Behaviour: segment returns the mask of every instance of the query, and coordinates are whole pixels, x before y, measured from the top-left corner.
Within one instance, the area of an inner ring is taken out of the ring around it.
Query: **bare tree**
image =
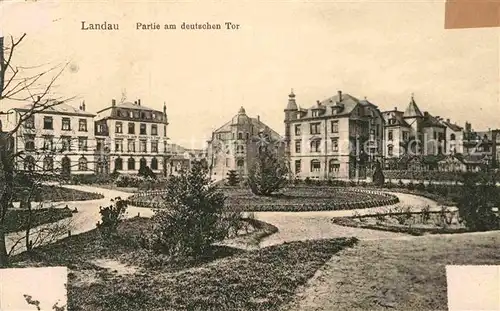
[[[9,262],[9,256],[6,245],[6,213],[11,208],[14,191],[14,183],[16,159],[22,155],[23,151],[18,152],[13,149],[13,138],[24,123],[34,115],[45,111],[73,99],[74,98],[58,98],[54,96],[53,91],[55,84],[67,67],[68,63],[57,65],[52,67],[45,65],[30,66],[15,64],[16,55],[21,44],[26,37],[26,33],[16,39],[13,35],[6,38],[0,36],[0,115],[15,115],[13,126],[4,131],[0,123],[0,166],[2,172],[0,178],[0,267],[8,266]],[[28,107],[23,113],[18,113],[12,107],[8,107],[10,102],[24,103]]]

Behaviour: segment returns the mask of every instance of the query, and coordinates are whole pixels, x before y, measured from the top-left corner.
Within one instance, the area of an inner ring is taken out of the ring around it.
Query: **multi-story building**
[[[93,114],[86,111],[84,102],[77,108],[65,103],[56,104],[49,100],[49,108],[37,112],[26,118],[27,114],[33,110],[33,105],[27,105],[23,107],[13,109],[13,113],[2,116],[2,124],[5,131],[13,131],[18,123],[22,123],[13,136],[13,144],[14,152],[20,154],[16,159],[17,170],[36,170],[47,171],[68,176],[72,174],[93,174],[95,160],[94,153],[95,143]]]
[[[168,163],[168,167],[167,171],[168,175],[179,175],[182,171],[190,168],[193,161],[207,161],[207,149],[188,149],[176,144],[169,144],[167,147]]]
[[[250,117],[246,114],[245,110],[242,106],[238,113],[229,121],[213,132],[211,138],[208,142],[208,161],[210,165],[212,178],[216,180],[224,179],[230,170],[235,170],[241,176],[246,176],[257,157],[259,145],[265,141],[274,142],[281,142],[277,145],[278,151],[282,156],[284,149],[281,136],[261,121],[259,115],[256,118]]]
[[[366,178],[366,169],[371,164],[382,159],[383,151],[383,136],[384,120],[377,106],[365,99],[360,100],[348,94],[343,94],[340,90],[336,95],[317,102],[314,106],[307,109],[298,108],[293,90],[289,96],[287,108],[285,110],[285,137],[287,148],[286,152],[290,163],[290,168],[296,178],[304,179],[308,177],[312,179],[345,178]]]
[[[95,119],[96,153],[96,173],[109,173],[115,171],[122,173],[137,173],[140,167],[148,166],[153,172],[166,175],[168,168],[168,162],[166,157],[167,149],[167,128],[168,122],[165,103],[161,111],[141,105],[140,99],[134,102],[126,102],[117,104],[114,98],[110,106],[99,111]]]
[[[422,113],[415,101],[413,95],[404,113],[396,108],[393,110],[384,112],[385,126],[384,130],[385,134],[385,158],[399,158],[405,155],[433,155],[444,154],[449,150],[446,137],[448,136],[453,137],[456,127],[450,123],[443,122],[439,116],[433,116],[427,112]]]

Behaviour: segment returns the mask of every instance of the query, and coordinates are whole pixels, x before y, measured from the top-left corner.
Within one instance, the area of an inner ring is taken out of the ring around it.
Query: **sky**
[[[78,101],[85,100],[87,110],[96,111],[110,105],[112,98],[120,99],[124,90],[129,101],[141,99],[142,105],[161,110],[166,101],[169,122],[168,135],[174,143],[204,142],[213,130],[223,125],[243,106],[250,116],[260,116],[261,120],[280,133],[284,133],[283,114],[292,87],[300,107],[308,107],[340,90],[361,99],[365,96],[382,110],[405,109],[413,92],[420,109],[464,125],[467,120],[478,130],[500,127],[499,112],[499,28],[444,29],[445,1],[360,1],[277,1],[267,2],[245,1],[156,2],[106,1],[71,2],[34,0],[29,1],[1,3],[0,26],[4,35],[28,33],[16,59],[17,63],[25,65],[70,62],[70,69],[58,80],[57,92],[69,96],[78,96]],[[207,23],[240,23],[240,30],[162,30],[148,31],[135,29],[136,23]],[[81,20],[90,23],[120,23],[120,31],[81,31]]]

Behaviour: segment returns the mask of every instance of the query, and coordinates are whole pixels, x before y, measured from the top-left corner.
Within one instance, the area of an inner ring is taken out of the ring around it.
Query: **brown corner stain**
[[[446,0],[445,17],[445,29],[475,28],[492,27],[500,27],[500,0]]]

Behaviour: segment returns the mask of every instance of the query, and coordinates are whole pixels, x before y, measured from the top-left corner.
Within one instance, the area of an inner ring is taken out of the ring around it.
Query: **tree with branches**
[[[15,151],[14,146],[14,138],[25,122],[37,113],[41,113],[73,99],[54,96],[55,83],[66,70],[68,63],[59,64],[55,66],[42,65],[30,66],[16,64],[16,56],[27,35],[23,34],[17,38],[13,36],[0,37],[0,117],[10,118],[9,127],[0,124],[0,239],[0,268],[8,265],[9,254],[6,244],[6,221],[7,211],[12,208],[15,188],[14,184],[16,172],[16,162],[24,155],[25,151]],[[13,107],[15,103],[22,104],[27,108],[21,112]]]

